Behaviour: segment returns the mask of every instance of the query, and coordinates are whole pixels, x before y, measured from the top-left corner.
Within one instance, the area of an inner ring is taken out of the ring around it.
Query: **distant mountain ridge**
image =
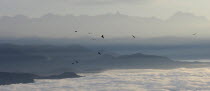
[[[169,60],[167,57],[160,56],[152,55],[148,55],[140,53],[135,53],[137,54],[125,55],[119,56],[118,58],[126,59],[127,58],[152,58],[150,57],[157,58],[165,58]],[[171,59],[171,61],[172,61],[172,60]]]
[[[175,35],[179,32],[182,33],[182,37],[185,36],[189,36],[189,31],[193,32],[198,31],[203,33],[210,29],[209,24],[210,23],[208,19],[204,17],[194,15],[194,14],[182,12],[177,12],[166,20],[162,20],[155,17],[143,17],[129,16],[121,14],[115,13],[117,14],[108,14],[92,16],[85,15],[77,16],[71,15],[61,16],[53,14],[48,14],[43,16],[39,18],[30,18],[26,16],[22,15],[18,15],[13,17],[7,16],[0,18],[0,36],[3,37],[16,38],[21,38],[33,36],[37,36],[39,38],[78,38],[85,37],[89,36],[87,32],[91,32],[95,35],[99,35],[103,34],[107,36],[117,38],[130,36],[126,34],[134,33],[139,36],[146,37],[152,37],[175,36],[181,36],[179,35]],[[78,33],[73,32],[78,30]],[[186,30],[186,32],[182,31]]]
[[[12,84],[27,83],[33,83],[35,82],[34,79],[58,79],[71,78],[75,78],[82,77],[73,72],[66,72],[59,75],[45,76],[40,76],[28,73],[18,73],[4,72],[0,72],[0,85],[8,85]]]
[[[93,51],[87,48],[80,46],[50,46],[52,45],[46,46],[39,46],[33,45],[35,46],[27,45],[18,45],[6,46],[3,44],[4,45],[0,45],[0,72],[17,72],[32,73],[41,75],[52,74],[60,74],[64,72],[98,72],[107,70],[112,69],[124,69],[128,68],[135,69],[141,68],[168,69],[182,67],[202,67],[198,65],[203,63],[197,62],[182,62],[174,61],[166,57],[153,55],[148,55],[139,53],[127,55],[115,56],[112,55],[107,53],[102,53],[102,55],[99,55],[97,51]],[[204,63],[207,67],[210,63]],[[195,66],[191,66],[195,64],[198,64]]]

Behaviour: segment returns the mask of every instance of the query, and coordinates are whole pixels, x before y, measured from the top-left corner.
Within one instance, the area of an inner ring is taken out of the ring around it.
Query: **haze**
[[[13,16],[18,14],[22,14],[33,17],[38,17],[46,14],[47,13],[52,13],[64,15],[69,14],[73,14],[78,15],[83,14],[94,15],[108,13],[113,13],[117,11],[119,11],[123,14],[134,16],[140,16],[147,17],[156,16],[160,18],[166,19],[167,18],[178,11],[180,11],[194,13],[197,15],[205,16],[209,18],[210,18],[210,12],[208,11],[210,8],[209,4],[210,2],[209,0],[0,0],[0,16],[4,16],[6,15]]]
[[[197,33],[203,37],[207,37],[210,35],[209,28],[209,23],[208,19],[210,15],[208,11],[210,8],[209,4],[208,6],[209,0],[155,0],[43,0],[0,0],[0,16],[5,16],[0,19],[1,25],[0,31],[1,37],[9,37],[13,36],[18,37],[46,37],[67,38],[71,36],[75,37],[88,37],[85,35],[89,32],[95,33],[95,36],[98,35],[104,34],[110,38],[117,37],[126,37],[135,34],[139,37],[161,37],[165,36],[184,37],[188,37],[192,34]],[[83,32],[77,35],[69,35],[76,29]],[[7,16],[13,16],[11,17],[5,17]],[[18,24],[14,23],[18,21]]]
[[[100,90],[105,91],[131,91],[135,90],[144,91],[171,90],[169,91],[205,90],[209,90],[210,62],[210,19],[210,11],[209,0],[0,0],[0,91],[29,91],[33,90],[48,91],[59,91],[63,90],[80,91],[96,91]]]

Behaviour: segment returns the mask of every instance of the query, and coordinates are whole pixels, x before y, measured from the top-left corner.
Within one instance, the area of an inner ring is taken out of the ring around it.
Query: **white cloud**
[[[5,86],[0,86],[0,91],[54,91],[70,91],[68,90],[75,91],[128,91],[155,91],[184,91],[188,90],[192,91],[199,90],[209,90],[210,88],[210,68],[195,68],[191,69],[185,68],[180,68],[178,69],[167,70],[145,69],[121,70],[117,70],[109,71],[103,73],[93,74],[82,74],[86,76],[86,77],[79,78],[73,79],[51,80],[37,80],[36,83],[28,84],[21,84]]]

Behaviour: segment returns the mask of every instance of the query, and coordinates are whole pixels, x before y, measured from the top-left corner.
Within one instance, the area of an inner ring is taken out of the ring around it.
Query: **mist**
[[[3,91],[137,91],[152,91],[209,90],[210,62],[210,19],[209,5],[210,0],[0,0],[0,90]]]
[[[197,16],[190,13],[178,12],[166,20],[162,20],[155,17],[140,17],[124,15],[118,12],[115,14],[109,14],[92,16],[86,15],[82,15],[78,16],[70,15],[63,16],[52,14],[48,14],[43,16],[39,18],[30,18],[23,15],[19,15],[12,17],[7,16],[1,17],[0,22],[0,31],[1,37],[13,37],[18,38],[27,37],[50,38],[72,38],[89,37],[96,38],[103,34],[109,39],[116,38],[125,38],[134,35],[139,38],[144,38],[165,37],[169,36],[178,37],[192,37],[192,34],[198,33],[199,38],[207,38],[210,34],[208,31],[210,29],[209,25],[210,23],[207,18],[201,16]],[[78,31],[78,33],[74,33],[74,31]],[[90,34],[87,33],[92,33]]]

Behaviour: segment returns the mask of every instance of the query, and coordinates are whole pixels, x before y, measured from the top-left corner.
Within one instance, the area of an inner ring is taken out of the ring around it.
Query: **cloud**
[[[194,69],[182,68],[178,68],[180,69],[167,70],[163,70],[143,69],[121,70],[117,70],[107,71],[103,73],[93,74],[82,74],[86,76],[86,77],[72,79],[52,80],[36,80],[36,83],[26,84],[20,84],[5,86],[0,86],[0,90],[3,91],[57,91],[69,91],[67,90],[76,91],[135,91],[184,91],[188,90],[192,91],[201,90],[209,90],[210,88],[210,72],[209,68],[198,68]]]

